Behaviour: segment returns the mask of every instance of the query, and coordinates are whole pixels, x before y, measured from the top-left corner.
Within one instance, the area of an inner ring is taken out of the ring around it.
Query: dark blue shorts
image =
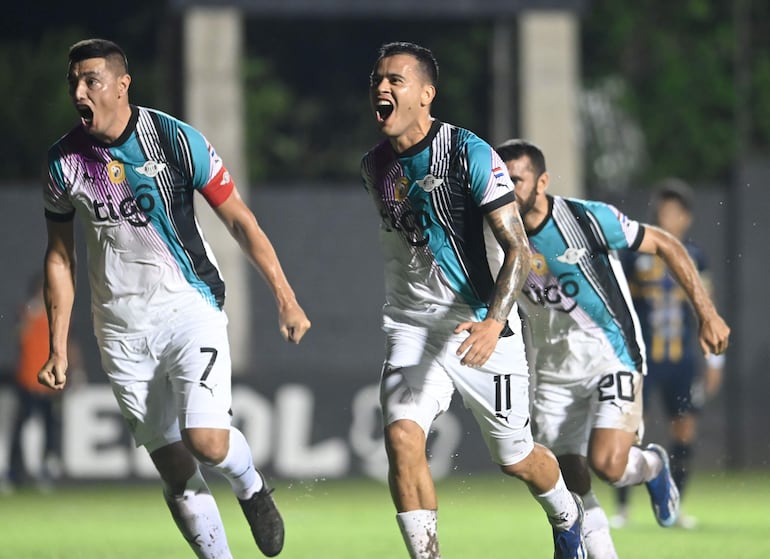
[[[648,363],[648,371],[643,383],[643,398],[645,407],[655,398],[660,398],[664,409],[670,419],[689,413],[698,411],[698,407],[693,403],[692,390],[697,374],[697,365],[690,360],[677,363]]]

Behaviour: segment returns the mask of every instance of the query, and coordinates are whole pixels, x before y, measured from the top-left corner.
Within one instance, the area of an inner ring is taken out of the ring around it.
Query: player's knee
[[[424,454],[425,450],[425,435],[421,428],[417,423],[407,420],[398,420],[388,425],[385,429],[385,435],[386,447],[390,460],[396,459],[412,457],[419,454]]]
[[[211,429],[188,429],[183,432],[183,438],[185,445],[197,460],[208,465],[215,465],[220,463],[225,460],[229,451],[229,432],[225,430]]]
[[[627,466],[628,456],[617,453],[608,453],[598,454],[591,454],[590,461],[591,469],[596,473],[599,478],[609,483],[615,483],[621,479]]]
[[[501,465],[500,467],[502,472],[507,475],[520,479],[526,482],[530,476],[530,471],[527,464],[525,458],[525,463],[519,462],[515,464],[509,465]]]
[[[515,477],[529,484],[536,479],[540,470],[547,467],[553,469],[557,468],[555,457],[543,446],[535,444],[531,451],[521,460],[512,464],[499,466],[504,474]]]

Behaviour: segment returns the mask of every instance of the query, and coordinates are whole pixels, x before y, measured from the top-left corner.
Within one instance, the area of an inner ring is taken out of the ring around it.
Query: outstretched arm
[[[723,319],[718,313],[706,287],[702,281],[698,271],[686,249],[679,240],[659,227],[649,225],[645,225],[645,235],[637,251],[657,255],[662,258],[686,293],[700,322],[699,333],[700,343],[704,354],[721,354],[728,348],[730,329]]]
[[[44,275],[45,279],[44,296],[49,324],[49,339],[50,351],[49,358],[38,373],[38,381],[49,388],[60,390],[65,387],[68,364],[68,335],[75,294],[75,281],[76,259],[74,244],[74,229],[72,221],[58,222],[47,220],[48,242],[44,262]]]
[[[504,259],[497,277],[487,316],[483,322],[467,322],[459,324],[454,333],[468,331],[469,335],[459,347],[456,354],[464,356],[461,361],[464,366],[481,367],[492,354],[502,331],[524,284],[530,268],[530,254],[526,234],[521,220],[516,202],[512,202],[487,214],[487,222],[504,251]]]
[[[286,278],[274,248],[266,235],[259,225],[253,213],[242,200],[237,190],[233,190],[229,197],[214,210],[252,263],[259,271],[273,293],[278,307],[280,332],[285,340],[298,344],[311,325],[304,312],[297,302],[295,294]]]

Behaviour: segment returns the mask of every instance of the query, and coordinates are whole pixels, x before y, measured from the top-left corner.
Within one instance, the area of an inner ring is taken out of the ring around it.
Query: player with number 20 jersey
[[[571,390],[582,393],[597,389],[606,392],[607,416],[601,413],[595,427],[621,428],[632,432],[637,429],[642,414],[641,377],[645,370],[643,341],[638,319],[632,304],[626,279],[615,250],[636,249],[644,234],[644,228],[612,206],[599,202],[549,196],[550,216],[537,229],[528,232],[532,254],[530,273],[520,301],[520,306],[536,351],[534,367],[537,376],[534,405],[539,412],[535,414],[537,432],[558,455],[567,452],[586,453],[585,423],[567,419],[567,395]],[[571,414],[581,401],[589,401],[577,396],[570,404]]]

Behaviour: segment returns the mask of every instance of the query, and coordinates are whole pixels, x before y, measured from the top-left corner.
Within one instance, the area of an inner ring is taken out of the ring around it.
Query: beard
[[[526,198],[517,198],[519,209],[520,216],[524,218],[526,214],[527,214],[534,209],[537,196],[537,191],[535,187]]]

